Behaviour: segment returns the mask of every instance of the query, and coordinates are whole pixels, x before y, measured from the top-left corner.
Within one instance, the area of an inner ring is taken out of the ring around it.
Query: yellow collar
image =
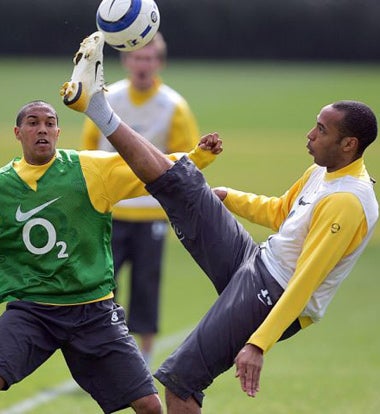
[[[134,105],[141,105],[143,104],[156,94],[158,90],[162,83],[161,79],[158,77],[154,79],[154,81],[153,85],[148,89],[144,91],[136,89],[131,83],[130,86],[129,91],[129,95],[131,100]]]

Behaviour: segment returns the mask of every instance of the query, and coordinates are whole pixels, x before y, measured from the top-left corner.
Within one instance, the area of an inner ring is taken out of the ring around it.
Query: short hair
[[[25,117],[28,110],[33,107],[46,107],[50,109],[51,109],[55,116],[58,126],[58,116],[56,111],[54,107],[50,104],[42,100],[34,100],[22,106],[17,115],[16,120],[16,127],[20,127],[24,118]]]
[[[368,146],[376,139],[378,130],[376,117],[373,111],[365,104],[361,102],[349,100],[336,101],[331,106],[335,109],[344,112],[344,116],[340,123],[339,130],[343,137],[349,136],[353,136],[357,138],[359,143],[358,146],[358,154],[361,155]]]
[[[158,56],[161,61],[165,61],[167,57],[167,45],[165,40],[161,32],[157,32],[150,42],[147,44],[154,44],[157,49],[158,53]]]
[[[154,45],[157,51],[157,55],[159,60],[163,62],[165,62],[167,57],[167,45],[165,40],[161,32],[157,32],[151,40],[144,46],[153,45]],[[121,51],[120,53],[122,58],[126,57],[129,54],[134,52],[132,51]]]

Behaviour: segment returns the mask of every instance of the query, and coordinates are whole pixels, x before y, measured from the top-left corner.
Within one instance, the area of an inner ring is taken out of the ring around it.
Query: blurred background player
[[[167,45],[161,33],[157,33],[150,43],[141,49],[131,52],[121,52],[120,57],[122,66],[129,76],[109,86],[106,96],[111,106],[121,119],[146,138],[164,153],[183,152],[191,150],[198,142],[199,132],[196,121],[185,99],[161,80],[159,74],[166,62],[167,52]],[[112,244],[116,279],[124,263],[130,263],[130,285],[128,303],[128,324],[130,331],[139,335],[141,351],[149,366],[151,360],[155,336],[158,332],[159,316],[159,304],[162,261],[167,230],[166,214],[155,199],[149,195],[133,199],[120,201],[113,209],[113,229]],[[81,146],[85,149],[99,149],[109,151],[116,151],[91,120],[85,120]],[[120,301],[120,290],[117,295]]]

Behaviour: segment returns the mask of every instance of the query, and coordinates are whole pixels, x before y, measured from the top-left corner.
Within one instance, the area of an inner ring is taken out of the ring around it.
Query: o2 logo
[[[57,241],[57,236],[56,231],[52,223],[45,219],[41,218],[31,218],[61,197],[58,197],[34,208],[31,210],[25,212],[21,211],[20,205],[18,206],[15,217],[17,222],[26,222],[23,228],[22,233],[23,241],[26,247],[31,254],[41,255],[49,253],[55,246],[59,248],[57,256],[60,259],[68,257],[67,250],[67,244],[63,241]],[[46,230],[47,236],[47,240],[44,246],[39,247],[34,245],[31,240],[31,235],[32,229],[37,226],[41,226]]]

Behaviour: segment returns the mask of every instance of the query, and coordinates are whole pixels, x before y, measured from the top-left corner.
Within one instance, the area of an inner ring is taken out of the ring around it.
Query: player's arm
[[[248,193],[232,189],[228,189],[228,193],[224,203],[227,208],[233,213],[252,222],[272,229],[273,230],[277,231],[289,212],[292,204],[297,193],[293,193],[287,192],[280,197],[269,197],[262,195],[257,195],[252,193]]]
[[[221,199],[226,207],[233,213],[254,223],[264,226],[273,230],[277,231],[287,216],[293,203],[310,175],[314,167],[310,167],[299,180],[298,179],[286,193],[279,197],[268,197],[263,195],[259,195],[222,187],[213,189],[214,193]]]
[[[210,164],[215,160],[216,156],[220,154],[223,150],[222,141],[220,138],[218,133],[214,132],[215,133],[210,133],[202,137],[197,145],[187,155],[192,162],[200,169],[206,168]],[[171,155],[172,159],[176,159],[177,160],[181,157],[182,153],[176,153]]]
[[[269,350],[282,334],[300,315],[306,306],[312,295],[331,271],[340,261],[344,257],[352,253],[361,243],[367,232],[367,225],[364,213],[360,202],[354,195],[347,193],[337,193],[324,198],[316,207],[310,225],[309,233],[305,240],[302,252],[298,259],[296,269],[283,294],[261,326],[255,331],[248,341],[260,348],[265,352]]]
[[[247,343],[238,354],[235,360],[236,368],[236,375],[240,380],[242,390],[250,396],[254,397],[260,389],[260,374],[263,363],[263,355],[281,336],[291,323],[298,318],[308,302],[311,296],[328,274],[342,258],[357,248],[367,233],[367,226],[361,205],[358,199],[351,194],[340,193],[332,195],[321,201],[316,208],[312,220],[309,234],[305,241],[304,247],[297,264],[295,272],[282,296],[259,328],[252,334]],[[331,231],[332,223],[340,223],[340,232]]]
[[[123,199],[133,198],[144,195],[148,195],[144,184],[135,174],[118,153],[111,153],[103,151],[83,151],[79,153],[80,161],[89,192],[92,203],[96,210],[103,212],[109,212],[115,203]],[[222,150],[222,142],[217,134],[208,134],[202,138],[196,148],[187,155],[194,161],[199,168],[203,168],[209,164]],[[173,162],[179,159],[184,154],[178,153],[165,156],[169,161]]]

